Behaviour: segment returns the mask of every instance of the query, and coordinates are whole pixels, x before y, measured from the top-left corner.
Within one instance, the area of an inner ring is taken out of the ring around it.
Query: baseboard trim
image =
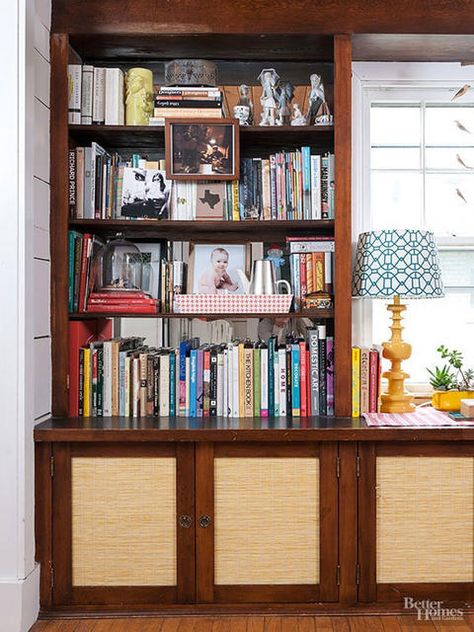
[[[0,580],[0,630],[3,632],[28,632],[38,617],[39,607],[39,566],[37,563],[31,573],[25,579],[19,579],[14,582]]]

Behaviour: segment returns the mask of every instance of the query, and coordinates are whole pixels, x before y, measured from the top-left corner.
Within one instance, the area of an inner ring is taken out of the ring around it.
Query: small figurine
[[[306,118],[302,113],[300,107],[298,103],[295,103],[292,105],[293,109],[293,113],[292,113],[290,125],[293,126],[302,126],[306,125]]]
[[[282,277],[281,270],[285,262],[283,255],[283,250],[279,244],[271,244],[267,251],[267,255],[265,259],[273,262],[275,271],[275,277],[278,282]]]
[[[132,68],[127,71],[125,80],[126,88],[125,100],[126,112],[126,125],[148,125],[150,116],[153,116],[153,74],[151,70],[142,68]]]
[[[277,99],[278,103],[276,125],[288,125],[290,121],[291,110],[290,109],[290,103],[293,97],[294,91],[293,85],[289,81],[284,81],[279,84],[277,92]]]
[[[323,125],[332,123],[332,116],[325,98],[325,89],[320,76],[315,73],[310,76],[311,88],[309,99],[309,105],[307,117],[307,123],[309,124],[314,123],[314,125]]]
[[[239,105],[248,107],[250,112],[247,125],[253,125],[253,105],[251,97],[251,90],[249,86],[245,84],[241,84],[239,87]]]
[[[263,69],[258,78],[260,80],[262,87],[262,93],[260,100],[263,110],[261,116],[260,126],[271,126],[275,125],[275,113],[277,104],[276,97],[276,90],[280,77],[274,69]]]

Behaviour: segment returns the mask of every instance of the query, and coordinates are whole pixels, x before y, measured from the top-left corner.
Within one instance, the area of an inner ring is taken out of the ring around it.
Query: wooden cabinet
[[[337,512],[336,445],[312,443],[302,445],[214,443],[196,445],[196,488],[197,598],[199,602],[246,603],[337,601]]]
[[[364,496],[360,509],[359,526],[361,573],[360,600],[366,602],[398,602],[404,597],[461,600],[473,600],[474,593],[474,446],[470,444],[433,444],[384,443],[360,446],[362,476],[360,483]]]
[[[54,570],[53,605],[104,605],[130,603],[140,605],[163,603],[188,603],[195,600],[194,575],[194,448],[192,444],[169,443],[164,445],[116,444],[99,445],[81,444],[55,444],[53,451],[53,564]]]

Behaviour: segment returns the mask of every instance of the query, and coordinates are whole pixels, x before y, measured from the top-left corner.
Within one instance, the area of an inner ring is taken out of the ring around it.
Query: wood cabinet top
[[[369,428],[363,419],[354,419],[345,417],[279,418],[210,418],[204,419],[184,417],[170,418],[135,418],[113,417],[107,418],[92,417],[88,418],[52,418],[36,426],[34,433],[35,442],[115,442],[208,441],[214,442],[223,441],[289,442],[316,441],[474,441],[474,428],[458,428],[454,427],[436,428],[417,428],[413,427],[389,428]]]

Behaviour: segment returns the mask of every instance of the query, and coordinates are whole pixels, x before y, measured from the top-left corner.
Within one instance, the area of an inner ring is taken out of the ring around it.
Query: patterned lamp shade
[[[403,230],[387,230],[363,233],[359,235],[353,274],[352,296],[375,298],[389,298],[397,295],[406,298],[439,298],[444,296],[438,252],[433,233],[428,231],[405,229]]]

